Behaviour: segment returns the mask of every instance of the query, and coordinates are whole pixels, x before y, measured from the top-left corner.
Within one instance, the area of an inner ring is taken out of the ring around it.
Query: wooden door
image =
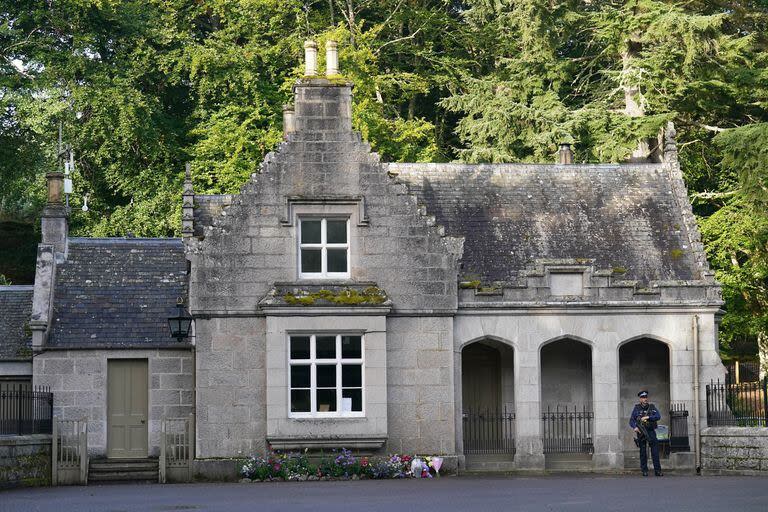
[[[111,458],[146,458],[148,454],[148,364],[147,360],[108,360],[108,382],[107,411],[108,423],[107,456]]]

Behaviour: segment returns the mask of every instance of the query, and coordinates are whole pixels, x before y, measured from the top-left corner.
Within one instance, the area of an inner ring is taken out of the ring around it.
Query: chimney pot
[[[288,135],[296,131],[295,122],[295,112],[293,107],[289,105],[283,105],[283,131],[284,137],[287,141]]]
[[[326,76],[329,77],[334,76],[339,74],[338,57],[337,42],[332,40],[326,41]]]
[[[317,76],[317,45],[314,41],[308,40],[304,42],[305,56],[305,76]]]
[[[46,174],[47,186],[47,201],[48,205],[62,205],[63,203],[64,174],[60,172],[50,172]]]
[[[571,148],[571,144],[567,143],[562,143],[559,145],[558,158],[558,163],[564,165],[573,164],[573,153]]]

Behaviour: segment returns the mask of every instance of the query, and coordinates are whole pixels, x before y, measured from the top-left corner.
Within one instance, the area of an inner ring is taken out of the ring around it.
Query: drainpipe
[[[700,421],[700,402],[699,395],[700,391],[699,376],[699,319],[698,315],[694,315],[692,321],[693,344],[694,358],[693,370],[694,418],[694,428],[695,438],[694,442],[695,462],[696,473],[700,475],[701,469],[701,440],[699,423]]]

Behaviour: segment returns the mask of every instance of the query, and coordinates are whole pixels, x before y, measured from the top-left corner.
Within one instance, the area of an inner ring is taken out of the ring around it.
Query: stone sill
[[[269,438],[268,436],[267,441],[273,450],[323,449],[338,449],[342,448],[351,449],[378,449],[384,446],[388,437],[349,437],[327,438],[316,438],[312,439],[306,438]]]

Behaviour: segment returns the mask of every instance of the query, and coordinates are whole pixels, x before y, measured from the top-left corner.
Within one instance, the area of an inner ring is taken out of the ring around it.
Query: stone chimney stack
[[[284,108],[284,129],[292,129],[293,139],[308,140],[350,140],[358,136],[352,133],[352,83],[342,80],[339,75],[337,45],[335,41],[329,41],[326,47],[327,64],[325,77],[317,76],[317,45],[313,42],[308,40],[305,44],[305,63],[306,75],[297,82],[293,89],[294,95],[294,106],[292,114]]]
[[[326,76],[331,77],[339,75],[338,57],[337,42],[330,40],[326,42]]]
[[[304,42],[305,56],[305,71],[304,75],[308,77],[313,77],[318,75],[317,60],[317,44],[313,41],[308,40]]]
[[[284,139],[287,140],[289,135],[296,131],[295,122],[295,112],[293,106],[287,104],[283,106],[283,131]]]
[[[41,220],[42,236],[41,244],[54,245],[54,252],[66,253],[68,232],[68,210],[64,204],[63,196],[64,194],[64,173],[57,171],[55,172],[50,172],[46,174],[47,186],[47,203],[43,211]]]
[[[559,145],[558,158],[558,163],[564,165],[568,165],[573,163],[573,154],[570,143],[562,143]]]

